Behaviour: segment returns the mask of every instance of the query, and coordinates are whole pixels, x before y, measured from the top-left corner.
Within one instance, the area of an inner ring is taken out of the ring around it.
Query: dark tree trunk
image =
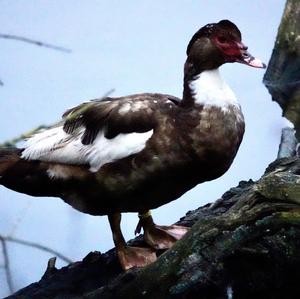
[[[285,9],[281,22],[270,62],[266,73],[264,77],[264,82],[270,93],[274,101],[278,102],[283,111],[283,115],[291,121],[295,126],[297,139],[300,140],[300,5],[299,0],[288,0]]]

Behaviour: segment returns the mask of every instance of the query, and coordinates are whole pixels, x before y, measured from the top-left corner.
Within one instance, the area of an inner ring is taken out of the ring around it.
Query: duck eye
[[[221,36],[219,37],[218,38],[218,42],[224,44],[222,43],[226,43],[226,41],[227,41],[225,37]]]

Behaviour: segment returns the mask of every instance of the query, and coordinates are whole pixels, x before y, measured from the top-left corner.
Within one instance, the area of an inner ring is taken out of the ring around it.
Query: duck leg
[[[121,213],[113,213],[115,214],[108,215],[109,221],[111,227],[114,243],[115,244],[120,263],[123,269],[123,270],[127,270],[133,267],[142,267],[148,265],[156,260],[156,255],[152,248],[147,248],[131,247],[127,245],[121,231],[120,225],[121,219]]]
[[[150,211],[143,213],[139,213],[139,217],[140,219],[136,229],[135,234],[140,233],[142,227],[144,231],[144,239],[147,244],[156,249],[167,249],[173,246],[175,242],[183,237],[188,230],[187,227],[175,225],[165,226],[156,225],[154,222]]]

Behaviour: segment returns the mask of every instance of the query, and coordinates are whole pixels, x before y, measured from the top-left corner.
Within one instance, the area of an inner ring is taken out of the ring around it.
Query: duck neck
[[[201,70],[194,68],[193,64],[192,64],[187,61],[185,64],[184,75],[184,82],[183,99],[180,105],[184,107],[201,106],[216,106],[221,108],[228,107],[228,105],[238,105],[238,102],[233,92],[223,79],[220,74],[218,67],[211,69],[203,69]]]
[[[194,96],[193,91],[191,88],[190,84],[195,78],[199,73],[200,72],[197,72],[195,67],[194,66],[192,62],[191,64],[188,60],[185,62],[184,69],[184,73],[183,92],[183,98],[181,102],[181,106],[186,107],[191,107],[195,105],[195,100]]]

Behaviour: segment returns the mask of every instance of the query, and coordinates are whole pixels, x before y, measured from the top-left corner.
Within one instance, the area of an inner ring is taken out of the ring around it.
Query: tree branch
[[[56,256],[62,260],[67,263],[73,263],[73,261],[67,257],[56,251],[48,247],[41,245],[37,243],[24,240],[8,236],[6,237],[0,236],[1,240],[3,240],[9,242],[17,243],[22,245],[27,246],[41,250],[52,254]]]
[[[43,129],[46,129],[60,124],[61,120],[51,125],[41,125],[27,132],[22,134],[19,136],[7,141],[0,143],[0,148],[16,147],[17,143],[26,139],[30,137],[39,131]],[[85,111],[91,107],[88,105],[84,105],[73,113],[71,113],[65,117],[69,121],[76,118],[77,116]],[[101,97],[93,100],[93,101],[98,100],[96,101],[100,101],[104,99],[114,92],[114,89],[112,89],[107,92]]]
[[[62,260],[68,264],[73,263],[73,261],[67,257],[56,251],[48,247],[41,245],[37,243],[27,241],[12,237],[8,236],[4,236],[0,235],[0,240],[2,247],[2,251],[4,263],[3,266],[5,273],[8,288],[11,294],[15,291],[14,289],[11,269],[10,264],[9,256],[7,248],[7,242],[11,242],[38,249],[49,253],[54,255]],[[51,273],[51,271],[55,269],[55,264],[56,258],[51,258],[48,263],[48,267],[46,273]]]
[[[47,48],[67,53],[71,53],[72,51],[72,50],[67,48],[51,44],[43,42],[25,37],[16,35],[0,33],[0,38],[5,39],[7,39],[19,41],[31,44],[38,46]],[[0,80],[0,86],[3,86],[4,84],[2,80]]]
[[[41,125],[40,126],[25,133],[23,133],[19,136],[12,139],[6,141],[0,144],[0,148],[16,147],[17,143],[24,140],[28,138],[39,131],[43,129],[49,128],[51,126]]]
[[[7,39],[19,41],[32,44],[37,46],[44,47],[59,51],[68,53],[72,52],[72,50],[67,48],[51,44],[28,38],[26,37],[8,34],[6,34],[0,33],[0,38],[5,39]]]
[[[207,205],[189,213],[177,223],[181,225],[192,226],[189,232],[169,250],[165,252],[160,251],[158,260],[145,268],[132,269],[124,273],[121,269],[115,250],[111,250],[105,254],[91,253],[81,261],[58,270],[50,262],[50,267],[41,280],[16,293],[9,298],[59,298],[117,299],[126,298],[137,299],[141,298],[158,299],[217,298],[226,299],[230,293],[235,298],[299,298],[300,260],[299,248],[300,244],[300,185],[299,181],[300,165],[300,158],[293,157],[280,159],[270,165],[262,178],[258,181],[241,182],[237,187],[231,189],[212,205]],[[133,246],[146,246],[139,237],[129,243]]]
[[[3,256],[4,260],[4,264],[3,267],[5,271],[6,279],[7,283],[10,293],[13,293],[14,291],[13,283],[12,279],[12,275],[11,271],[9,258],[6,241],[2,236],[0,236],[0,240],[2,247]]]

